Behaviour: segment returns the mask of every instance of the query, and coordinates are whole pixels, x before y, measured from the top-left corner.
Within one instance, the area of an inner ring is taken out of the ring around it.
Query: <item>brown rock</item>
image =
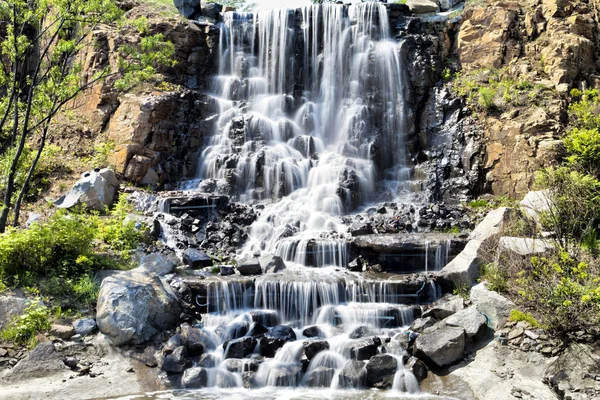
[[[75,331],[73,327],[64,325],[52,324],[49,331],[49,334],[56,337],[61,339],[66,340],[70,339],[74,334],[75,336]]]

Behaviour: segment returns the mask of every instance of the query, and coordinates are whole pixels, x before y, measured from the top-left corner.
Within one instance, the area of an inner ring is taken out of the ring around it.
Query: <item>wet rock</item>
[[[351,350],[351,357],[356,360],[367,360],[374,356],[377,352],[378,347],[381,345],[381,340],[377,337],[370,338],[362,339],[356,343],[353,344]]]
[[[360,326],[355,329],[349,334],[349,338],[352,339],[359,339],[367,336],[372,335],[372,331],[369,327],[365,326]]]
[[[215,20],[218,20],[221,12],[223,10],[223,6],[217,3],[210,2],[203,0],[201,2],[201,12],[202,16]]]
[[[442,320],[450,316],[463,309],[464,309],[464,300],[459,296],[453,296],[447,299],[443,299],[438,303],[434,305],[423,313],[422,318],[432,317],[437,320]]]
[[[261,355],[271,358],[274,357],[278,349],[282,347],[286,342],[296,340],[296,336],[292,328],[288,326],[283,325],[279,325],[270,329],[268,333],[265,334],[263,338],[260,339],[260,343]]]
[[[397,367],[397,361],[395,357],[386,354],[372,356],[366,366],[367,374],[367,382],[372,387],[382,389],[387,389],[392,387]]]
[[[166,390],[183,389],[182,380],[183,374],[172,374],[165,371],[161,371],[158,375],[158,380],[159,384],[162,389]]]
[[[330,387],[335,371],[333,368],[329,368],[324,366],[320,366],[311,371],[307,373],[304,379],[307,386],[312,387]]]
[[[303,331],[303,336],[310,338],[325,338],[326,336],[325,334],[319,327],[315,326],[310,326],[312,327],[305,328]]]
[[[362,272],[363,268],[363,262],[361,257],[358,257],[349,263],[347,268],[351,271],[356,272]]]
[[[182,340],[180,335],[176,334],[169,338],[169,340],[163,345],[162,352],[163,355],[167,355],[172,353],[176,348],[183,346],[183,340]]]
[[[116,191],[120,184],[114,172],[108,169],[104,169],[97,171],[85,172],[82,177],[72,188],[69,192],[53,203],[57,208],[65,208],[69,209],[79,206],[84,206],[89,210],[103,211],[112,204]]]
[[[253,337],[242,337],[242,338],[231,340],[224,343],[223,346],[225,353],[224,358],[244,358],[253,352],[257,344],[257,340]]]
[[[150,278],[146,276],[132,271],[128,271],[113,275],[104,279],[101,286],[97,306],[97,316],[96,321],[101,332],[107,335],[115,345],[119,346],[128,343],[140,344],[148,340],[156,334],[176,327],[179,323],[179,317],[181,310],[177,297],[170,287],[158,277]]]
[[[224,266],[219,266],[219,268],[221,276],[229,276],[235,274],[235,268],[232,266],[228,266],[222,265]]]
[[[189,248],[183,251],[182,256],[184,264],[189,265],[191,268],[196,269],[213,266],[213,260],[205,253],[199,250],[191,248]]]
[[[186,370],[183,374],[181,382],[183,387],[187,389],[197,389],[206,387],[208,383],[208,373],[204,368],[200,367],[194,367]]]
[[[488,290],[486,283],[480,283],[472,288],[470,292],[470,300],[477,309],[480,312],[486,316],[489,325],[492,329],[497,330],[503,327],[510,315],[510,312],[516,307],[513,302],[496,292]]]
[[[192,19],[200,15],[201,11],[201,5],[199,0],[174,0],[174,4],[180,14],[184,17],[188,19]]]
[[[258,275],[262,274],[262,269],[259,260],[255,258],[244,260],[238,262],[237,269],[239,273],[243,276]]]
[[[302,370],[300,366],[293,364],[295,365],[284,365],[278,366],[271,370],[269,376],[269,383],[274,386],[279,387],[287,387],[291,386],[295,387],[300,383]]]
[[[214,368],[217,366],[218,360],[216,356],[212,354],[208,353],[204,353],[200,358],[197,364],[197,366],[204,368]]]
[[[187,352],[190,357],[197,357],[203,354],[205,346],[210,342],[210,338],[208,338],[207,334],[198,328],[192,327],[188,325],[182,325],[180,334],[182,345],[186,348]]]
[[[438,368],[444,367],[452,364],[462,359],[464,354],[465,344],[465,332],[463,328],[447,327],[441,327],[433,331],[421,334],[415,341],[415,356],[433,367]]]
[[[350,360],[344,367],[341,372],[339,376],[339,383],[341,387],[346,388],[360,388],[365,387],[367,380],[367,371],[365,367],[366,363],[364,361]]]
[[[262,310],[264,311],[252,311],[250,314],[252,318],[253,322],[259,323],[267,327],[271,327],[276,326],[279,322],[278,314],[274,311]]]
[[[256,377],[256,372],[250,371],[248,371],[243,373],[243,384],[244,388],[249,389],[257,388]]]
[[[75,331],[75,333],[84,336],[88,335],[92,333],[97,330],[97,325],[95,320],[91,318],[86,318],[84,319],[79,319],[73,322],[72,325]]]
[[[259,261],[264,273],[276,273],[285,270],[286,266],[282,258],[268,253],[261,254],[261,256]]]
[[[464,328],[467,338],[472,338],[474,339],[480,336],[484,331],[486,327],[486,317],[478,311],[476,307],[473,306],[460,311],[445,319],[444,321],[447,326],[456,327]]]
[[[415,357],[410,357],[408,361],[406,362],[405,366],[406,370],[412,373],[416,378],[419,383],[426,379],[428,374],[428,369],[426,365],[422,361]]]
[[[67,369],[67,368],[60,356],[57,352],[52,342],[45,342],[37,345],[26,357],[21,360],[10,370],[3,376],[3,380],[12,382],[37,378],[48,376]]]
[[[169,354],[162,359],[161,369],[169,373],[182,373],[185,369],[191,365],[190,361],[187,357],[187,353],[185,347],[181,346],[174,350],[171,354]]]
[[[421,332],[427,328],[428,328],[436,324],[436,320],[432,317],[431,316],[429,317],[421,318],[414,320],[410,327],[411,331],[420,333]]]
[[[461,253],[460,253],[438,273],[439,277],[440,283],[447,291],[459,286],[464,286],[471,287],[479,277],[479,267],[480,269],[479,254],[482,242],[478,240],[470,240],[467,244]]]
[[[270,330],[269,329],[263,325],[259,323],[255,323],[253,327],[248,331],[247,336],[258,337],[262,337],[266,333]]]
[[[322,351],[330,349],[329,343],[325,340],[314,340],[312,341],[308,341],[304,342],[304,352],[306,356],[309,361],[313,359],[316,355]]]
[[[60,325],[56,324],[52,324],[49,331],[49,334],[56,337],[61,339],[66,340],[70,339],[76,333],[74,328],[71,326]]]

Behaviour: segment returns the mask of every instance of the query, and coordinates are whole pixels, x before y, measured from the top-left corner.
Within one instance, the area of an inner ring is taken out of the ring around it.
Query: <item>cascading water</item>
[[[396,339],[412,323],[420,301],[435,301],[438,287],[426,279],[407,282],[395,275],[362,277],[344,271],[349,261],[349,234],[340,216],[375,199],[375,193],[382,187],[401,197],[408,186],[403,184],[411,175],[404,143],[409,130],[408,89],[401,57],[402,44],[391,39],[386,6],[376,1],[348,6],[332,4],[250,13],[225,12],[220,28],[219,49],[219,74],[215,80],[214,99],[219,111],[211,143],[203,150],[199,167],[200,189],[210,180],[219,194],[226,194],[246,203],[262,203],[261,215],[251,227],[244,255],[262,251],[282,257],[288,266],[288,271],[251,278],[217,277],[201,281],[203,291],[193,299],[203,314],[204,354],[195,364],[206,370],[206,386],[216,388],[317,387],[335,390],[366,388],[366,365],[375,354],[386,353],[397,362],[389,385],[392,390],[411,393],[420,391],[415,377],[403,367],[405,352]],[[356,378],[343,373],[349,362],[361,362]],[[447,256],[447,246],[436,246],[435,267]],[[279,327],[287,339],[268,336]],[[319,345],[320,352],[310,355],[306,348]]]

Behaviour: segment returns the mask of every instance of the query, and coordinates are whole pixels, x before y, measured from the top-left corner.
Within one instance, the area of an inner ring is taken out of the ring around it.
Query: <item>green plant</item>
[[[220,267],[216,266],[211,268],[211,272],[212,274],[216,274],[220,273]]]
[[[1,294],[7,291],[8,289],[8,288],[5,283],[4,283],[2,279],[0,279],[0,294]]]
[[[460,283],[457,283],[453,291],[453,294],[461,297],[465,300],[468,300],[469,298],[470,286],[462,282],[458,282]]]
[[[88,274],[81,277],[75,281],[72,287],[76,300],[84,304],[92,305],[95,304],[98,298],[100,287],[91,274]]]
[[[510,313],[509,320],[515,322],[519,322],[524,321],[528,323],[532,326],[535,327],[539,327],[540,323],[529,313],[520,311],[521,310],[513,309]]]
[[[35,343],[35,334],[46,331],[50,326],[49,318],[50,312],[38,299],[31,302],[22,315],[16,317],[9,323],[7,327],[0,331],[0,336],[3,340],[20,344],[29,344],[31,348]]]
[[[489,201],[484,199],[478,199],[468,203],[468,206],[472,208],[488,208],[490,205]]]
[[[120,252],[124,252],[130,250],[135,249],[143,237],[143,227],[138,229],[134,220],[128,218],[128,214],[134,209],[127,201],[125,197],[121,197],[114,207],[109,213],[109,218],[99,218],[96,237],[108,244],[112,249]]]
[[[495,107],[495,102],[494,102],[496,94],[495,90],[489,87],[481,87],[478,92],[478,103],[483,109],[490,110]]]
[[[488,282],[488,287],[490,290],[502,293],[506,292],[508,288],[508,274],[506,270],[500,266],[497,262],[485,264],[482,268],[481,275],[481,279]]]

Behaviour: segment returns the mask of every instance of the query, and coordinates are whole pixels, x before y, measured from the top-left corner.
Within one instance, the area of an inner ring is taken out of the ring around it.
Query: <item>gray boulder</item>
[[[415,356],[434,368],[441,368],[452,364],[462,359],[464,354],[465,346],[465,332],[463,328],[449,327],[440,326],[439,328],[429,332],[421,334],[416,340],[414,345],[415,351]]]
[[[11,296],[0,296],[0,330],[7,324],[16,316],[23,314],[23,313],[31,301],[25,298]]]
[[[174,0],[174,4],[178,11],[181,15],[188,19],[192,19],[201,14],[201,0]]]
[[[437,320],[442,320],[464,309],[464,300],[459,296],[451,296],[451,297],[442,299],[442,300],[427,310],[422,314],[422,318],[432,317]]]
[[[410,11],[416,14],[434,13],[439,11],[439,7],[437,3],[433,1],[427,0],[407,0],[406,5],[409,7]]]
[[[262,274],[262,269],[259,260],[255,258],[238,261],[237,265],[237,269],[239,273],[243,276],[258,275]]]
[[[202,8],[201,12],[202,16],[203,16],[212,20],[217,20],[220,18],[220,14],[223,8],[222,5],[218,4],[219,3],[208,2],[204,0],[202,0],[201,3],[201,8]]]
[[[260,340],[260,345],[261,355],[265,356],[270,358],[275,356],[276,352],[286,343],[290,341],[295,341],[297,337],[296,337],[295,333],[291,327],[284,325],[279,325],[270,329]]]
[[[397,361],[395,357],[386,354],[372,356],[366,366],[367,374],[367,382],[372,387],[382,389],[387,389],[392,387],[397,368]]]
[[[182,381],[182,386],[187,389],[198,389],[206,387],[208,383],[208,375],[207,371],[203,368],[200,367],[188,368],[183,374]]]
[[[344,367],[341,372],[339,376],[339,383],[341,387],[346,388],[360,388],[365,386],[366,384],[367,371],[365,367],[366,363],[364,361],[350,360]]]
[[[539,221],[540,213],[546,212],[550,209],[551,201],[548,196],[548,191],[530,191],[524,198],[520,203],[521,209],[525,215],[536,221]]]
[[[406,362],[405,366],[406,370],[413,374],[419,383],[426,379],[428,375],[428,369],[426,365],[422,361],[415,357],[410,357],[408,361]]]
[[[158,253],[152,253],[143,256],[140,261],[140,266],[133,270],[136,272],[151,276],[163,276],[173,272],[178,263],[176,258],[173,254],[169,255]]]
[[[304,342],[304,350],[306,357],[309,361],[313,359],[316,355],[322,351],[330,349],[329,343],[325,340],[313,340]]]
[[[260,261],[259,261],[262,268],[265,273],[276,273],[285,270],[286,266],[282,258],[268,253],[261,254]]]
[[[29,380],[48,376],[68,369],[61,357],[56,351],[52,342],[45,342],[40,344],[3,376],[2,380],[10,382]]]
[[[510,300],[501,295],[496,292],[488,290],[486,283],[480,283],[472,288],[470,292],[470,300],[479,312],[483,313],[487,318],[489,326],[493,329],[497,330],[503,327],[510,315],[510,312],[515,308],[515,304]]]
[[[119,346],[125,344],[139,344],[147,341],[155,335],[166,330],[172,329],[178,325],[181,308],[177,298],[171,288],[158,277],[149,277],[133,271],[129,271],[107,277],[102,283],[98,300],[96,321],[101,332],[107,335],[115,345]]]
[[[476,307],[472,306],[458,312],[444,320],[447,326],[464,328],[467,338],[476,338],[485,331],[487,319],[482,313],[478,311]]]
[[[54,202],[55,207],[68,209],[80,206],[84,206],[89,210],[102,211],[113,203],[116,191],[120,185],[120,183],[114,172],[108,169],[103,169],[98,171],[93,171],[84,173],[81,179],[73,186],[69,192]]]
[[[499,252],[500,256],[506,255],[508,256],[512,254],[524,257],[538,256],[552,252],[555,248],[551,242],[547,240],[527,238],[511,237],[501,237],[499,241]]]
[[[189,265],[191,268],[196,269],[200,268],[209,267],[213,265],[213,260],[205,253],[199,250],[191,248],[187,248],[189,249],[184,250],[182,254],[182,258],[185,265]]]
[[[92,333],[97,330],[97,325],[95,320],[91,318],[86,318],[82,319],[78,319],[72,323],[74,329],[77,334],[84,336],[88,335]]]
[[[323,366],[320,366],[316,368],[308,371],[304,379],[305,383],[308,387],[330,387],[333,378],[335,373],[335,369]]]
[[[169,373],[182,373],[185,369],[191,365],[191,361],[187,357],[187,353],[185,347],[180,346],[171,353],[164,357],[162,361],[161,369]]]
[[[434,326],[436,323],[436,321],[432,316],[424,318],[419,318],[413,321],[413,322],[410,327],[411,331],[420,333],[421,332],[427,328]]]
[[[242,338],[231,340],[224,343],[223,347],[225,351],[224,358],[234,358],[239,359],[244,358],[252,353],[256,347],[257,341],[254,337],[242,337]]]
[[[500,207],[500,208],[490,211],[484,219],[476,227],[471,233],[469,237],[470,240],[474,240],[485,241],[493,236],[500,234],[512,211],[512,209],[507,207]]]
[[[365,338],[357,341],[352,345],[350,353],[352,359],[361,360],[368,360],[372,357],[377,354],[378,347],[381,345],[381,339],[378,337],[373,337],[369,338]]]

